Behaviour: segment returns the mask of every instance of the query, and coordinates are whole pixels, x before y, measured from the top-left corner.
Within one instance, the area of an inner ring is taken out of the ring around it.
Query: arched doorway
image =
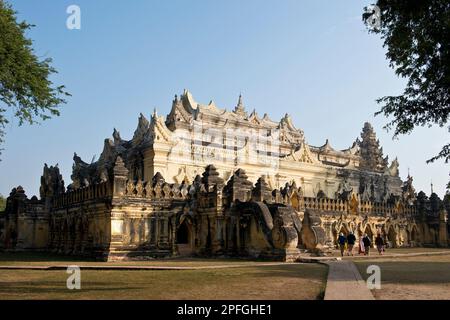
[[[365,235],[366,233],[367,235],[370,240],[372,244],[373,247],[374,244],[374,237],[373,239],[374,233],[373,235],[372,228],[368,225],[367,225],[364,231]]]
[[[192,247],[190,227],[188,225],[186,221],[183,221],[179,227],[178,227],[176,235],[176,239],[178,250],[179,255],[186,256],[191,254],[192,252]]]
[[[347,237],[349,233],[349,230],[345,224],[341,224],[339,229],[339,225],[336,225],[333,229],[333,241],[336,248],[338,248],[339,247],[338,242],[338,238],[341,232],[346,237]]]
[[[343,235],[346,236],[350,233],[349,232],[348,228],[344,225],[342,225],[342,227],[340,229],[339,234],[341,233],[345,234]]]
[[[388,232],[387,237],[391,247],[395,248],[397,245],[397,241],[396,237],[397,237],[395,230],[393,226],[390,226]]]
[[[416,226],[414,225],[411,230],[410,235],[410,242],[411,246],[416,246],[418,242],[418,231]]]

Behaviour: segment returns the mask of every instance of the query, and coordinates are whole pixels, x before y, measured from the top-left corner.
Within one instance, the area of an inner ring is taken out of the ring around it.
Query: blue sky
[[[442,162],[428,165],[424,162],[438,152],[448,139],[448,133],[442,128],[420,128],[398,140],[392,140],[392,134],[382,129],[387,119],[373,116],[378,107],[375,102],[378,97],[402,93],[404,83],[388,66],[381,40],[375,35],[368,34],[360,18],[364,6],[371,1],[330,1],[271,0],[219,1],[210,0],[146,1],[142,0],[122,1],[91,0],[51,1],[16,0],[10,2],[19,13],[18,17],[36,25],[29,33],[39,57],[52,57],[59,74],[53,78],[56,84],[64,84],[72,95],[61,111],[61,116],[45,122],[41,125],[17,127],[15,119],[8,125],[0,169],[0,193],[7,196],[13,186],[22,185],[30,196],[37,193],[44,163],[59,165],[67,185],[70,181],[73,151],[89,162],[101,153],[104,139],[111,136],[114,127],[120,131],[123,138],[131,139],[140,112],[149,117],[154,108],[161,114],[169,113],[174,94],[179,94],[187,87],[198,102],[207,103],[212,99],[220,107],[233,108],[241,91],[247,107],[278,120],[286,113],[291,114],[296,126],[304,130],[307,141],[313,145],[322,145],[328,137],[334,148],[343,149],[351,145],[360,132],[365,121],[373,124],[385,152],[391,160],[397,156],[400,163],[400,175],[404,179],[409,168],[417,189],[429,193],[431,180],[437,193],[443,197],[450,167]],[[73,3],[81,7],[81,30],[66,29],[66,8]]]

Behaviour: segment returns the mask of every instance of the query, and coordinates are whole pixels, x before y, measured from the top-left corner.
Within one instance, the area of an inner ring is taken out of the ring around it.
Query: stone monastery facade
[[[175,96],[170,114],[165,118],[154,113],[149,121],[140,114],[138,126],[131,140],[124,140],[114,128],[113,139],[106,139],[99,160],[88,164],[75,154],[71,182],[66,188],[58,167],[45,165],[41,180],[40,197],[28,198],[20,185],[11,191],[4,214],[0,214],[0,250],[44,250],[69,254],[94,256],[103,260],[138,259],[179,255],[197,255],[246,256],[288,261],[295,260],[302,250],[323,253],[335,246],[338,232],[354,232],[358,238],[365,233],[372,237],[380,233],[391,247],[408,246],[448,246],[450,229],[447,217],[450,210],[448,197],[443,201],[434,193],[427,197],[424,192],[415,193],[410,175],[405,182],[400,179],[397,158],[390,162],[384,155],[371,125],[365,122],[361,135],[347,150],[336,150],[327,142],[319,147],[308,144],[302,130],[296,129],[288,114],[277,123],[265,115],[261,117],[255,112],[247,113],[241,95],[233,111],[220,110],[212,101],[207,105],[196,103],[190,92],[186,91],[179,97]]]

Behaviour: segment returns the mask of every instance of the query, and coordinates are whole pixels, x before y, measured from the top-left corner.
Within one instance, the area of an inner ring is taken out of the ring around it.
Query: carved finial
[[[238,102],[237,106],[243,107],[244,106],[243,103],[242,94],[240,93],[239,95]]]
[[[19,193],[25,194],[25,192],[24,188],[20,185],[16,188],[16,192]]]
[[[120,132],[114,128],[112,136],[113,136],[115,142],[118,141],[122,140],[121,139]]]
[[[241,95],[240,93],[238,100],[238,102],[234,110],[234,114],[235,113],[242,116],[246,116],[245,107],[243,103],[242,93]]]
[[[363,130],[366,129],[372,131],[373,131],[373,128],[370,122],[367,121],[364,123]]]
[[[202,183],[203,183],[208,186],[217,185],[223,185],[224,182],[222,178],[220,178],[216,168],[215,166],[211,164],[206,167],[204,172],[202,175]]]
[[[325,143],[323,147],[323,149],[327,150],[328,149],[332,149],[330,144],[329,139],[326,139]]]
[[[124,162],[121,156],[117,156],[114,167],[113,171],[115,176],[117,176],[126,177],[128,174],[128,170],[125,166]]]
[[[254,201],[263,201],[272,202],[272,191],[269,187],[266,181],[266,178],[263,174],[257,181],[252,191],[252,197]]]
[[[121,156],[117,156],[115,163],[115,168],[120,168],[125,167],[124,162]]]
[[[153,176],[152,180],[152,184],[154,185],[158,184],[162,184],[166,181],[165,180],[161,173],[159,172],[158,172]]]

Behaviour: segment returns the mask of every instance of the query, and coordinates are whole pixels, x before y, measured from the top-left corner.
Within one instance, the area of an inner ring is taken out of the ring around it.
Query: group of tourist
[[[356,236],[351,232],[346,236],[341,232],[337,240],[340,250],[340,251],[342,257],[347,251],[347,255],[353,256],[353,249],[355,245],[356,241]],[[371,238],[365,233],[364,233],[359,242],[359,247],[358,254],[369,255],[372,242]],[[380,255],[384,254],[385,248],[385,243],[381,235],[382,234],[377,234],[375,240],[375,244]]]

